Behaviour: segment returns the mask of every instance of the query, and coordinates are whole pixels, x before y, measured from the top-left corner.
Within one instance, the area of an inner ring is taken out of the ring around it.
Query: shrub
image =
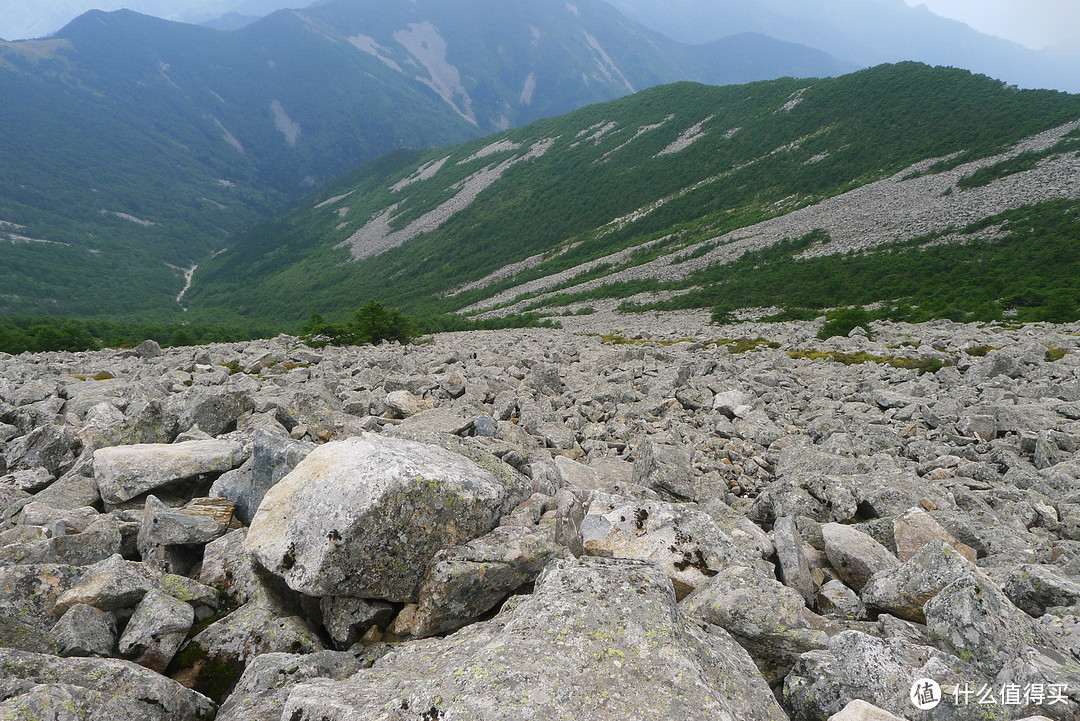
[[[836,336],[847,336],[854,327],[865,326],[875,318],[861,306],[851,308],[845,308],[826,315],[827,321],[816,336],[822,340]]]

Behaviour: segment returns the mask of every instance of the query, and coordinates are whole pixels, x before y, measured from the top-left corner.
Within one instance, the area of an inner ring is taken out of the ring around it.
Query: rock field
[[[163,350],[150,341],[133,350],[0,356],[0,719],[391,721],[559,719],[670,719],[681,721],[1080,719],[1080,324],[1023,327],[876,323],[845,338],[816,339],[820,322],[709,327],[700,313],[624,316],[602,312],[567,320],[567,328],[444,334],[407,346],[313,349],[292,338]]]

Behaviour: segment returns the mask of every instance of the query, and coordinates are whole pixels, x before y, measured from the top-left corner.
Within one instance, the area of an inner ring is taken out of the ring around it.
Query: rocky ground
[[[0,719],[432,720],[437,719],[936,719],[1080,719],[1080,326],[873,325],[846,338],[816,340],[816,323],[708,327],[700,314],[624,317],[602,312],[567,320],[568,329],[445,334],[411,346],[313,349],[292,338],[163,351],[151,342],[132,350],[0,358]]]

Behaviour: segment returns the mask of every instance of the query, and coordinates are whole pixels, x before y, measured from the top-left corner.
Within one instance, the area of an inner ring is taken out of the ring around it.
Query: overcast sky
[[[961,21],[982,32],[1013,40],[1032,48],[1039,48],[1064,41],[1080,41],[1080,0],[905,0],[911,6],[926,5],[934,13]]]

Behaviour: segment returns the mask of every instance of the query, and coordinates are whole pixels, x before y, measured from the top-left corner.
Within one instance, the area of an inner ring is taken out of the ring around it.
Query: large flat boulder
[[[439,550],[466,543],[497,527],[499,520],[526,497],[529,483],[524,477],[499,476],[461,455],[436,446],[367,434],[318,447],[267,493],[253,519],[245,544],[262,566],[285,579],[291,589],[312,596],[349,596],[415,603],[427,564]]]
[[[102,499],[109,504],[119,504],[147,492],[178,481],[205,474],[224,472],[236,467],[244,460],[244,450],[241,444],[229,441],[202,440],[168,444],[143,444],[102,448],[93,453],[94,473]]]

